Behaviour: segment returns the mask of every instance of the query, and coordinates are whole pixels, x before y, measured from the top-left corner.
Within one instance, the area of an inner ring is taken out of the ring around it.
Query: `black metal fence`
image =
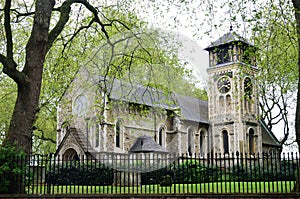
[[[14,158],[15,166],[20,170],[18,179],[22,181],[19,185],[24,187],[27,194],[124,194],[140,194],[200,193],[245,193],[249,194],[254,193],[286,193],[293,192],[296,182],[299,163],[298,155],[291,153],[278,155],[276,154],[260,154],[252,155],[235,153],[233,154],[217,154],[195,155],[191,157],[187,155],[163,154],[155,154],[151,153],[141,154],[129,154],[129,155],[109,153],[99,153],[92,156],[92,158],[79,157],[79,160],[69,160],[69,158],[50,155],[38,155],[10,157]],[[0,172],[1,181],[3,181],[7,176]]]

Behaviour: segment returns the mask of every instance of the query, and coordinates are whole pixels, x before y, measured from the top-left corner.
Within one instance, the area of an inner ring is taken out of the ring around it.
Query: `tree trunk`
[[[31,150],[32,136],[32,127],[35,121],[35,115],[39,106],[39,98],[41,87],[44,61],[48,48],[48,38],[51,14],[54,4],[54,0],[37,0],[32,31],[26,47],[26,56],[25,65],[21,76],[14,74],[19,71],[6,71],[7,74],[14,79],[18,87],[18,93],[16,102],[10,124],[4,144],[14,145],[22,150],[27,154],[30,154]],[[21,179],[11,179],[9,189],[9,193],[20,193],[24,192],[24,187]]]
[[[298,150],[300,153],[300,76],[298,76],[298,90],[297,95],[296,114],[295,123],[296,137],[296,141],[298,145]],[[298,72],[300,72],[300,0],[293,0],[293,4],[295,11],[295,16],[297,27],[298,48]],[[296,186],[296,191],[299,192],[300,190],[300,181],[299,183],[300,177],[300,165],[298,168],[298,172]]]
[[[35,114],[37,111],[39,104],[39,98],[41,87],[43,68],[43,66],[48,46],[48,35],[51,15],[54,4],[54,0],[49,1],[37,0],[32,32],[26,47],[26,56],[25,65],[22,73],[25,78],[21,79],[15,80],[18,86],[18,94],[12,117],[6,138],[6,143],[13,144],[22,149],[27,154],[29,154],[31,150],[32,127],[35,120]]]

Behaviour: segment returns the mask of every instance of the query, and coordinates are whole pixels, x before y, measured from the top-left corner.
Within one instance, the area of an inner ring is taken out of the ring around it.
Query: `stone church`
[[[118,80],[112,80],[96,75],[91,75],[87,69],[83,68],[79,71],[76,77],[61,99],[58,109],[57,146],[56,154],[67,159],[75,159],[83,157],[89,157],[101,152],[124,154],[129,153],[136,140],[145,135],[159,145],[161,150],[172,153],[187,154],[191,156],[197,155],[204,157],[209,153],[230,154],[237,152],[251,154],[266,152],[274,152],[279,149],[280,143],[274,135],[266,126],[264,122],[258,119],[259,111],[258,89],[255,77],[258,71],[253,54],[254,47],[251,43],[234,32],[230,31],[204,49],[209,52],[209,66],[207,70],[209,77],[209,90],[208,101],[172,93],[167,95],[161,91],[137,85],[130,85]]]

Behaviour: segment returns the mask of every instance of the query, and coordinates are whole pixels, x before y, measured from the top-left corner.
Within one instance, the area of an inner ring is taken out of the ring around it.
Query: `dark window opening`
[[[193,145],[192,147],[193,134],[193,130],[190,128],[188,131],[188,155],[191,156],[192,156],[193,150],[192,152],[193,147],[192,149]]]
[[[95,139],[95,143],[96,141],[95,146],[95,147],[99,147],[100,142],[99,135],[100,137],[99,133],[100,135],[99,130],[99,125],[96,125]]]
[[[246,77],[244,81],[244,89],[245,97],[249,99],[250,99],[252,98],[253,88],[252,82],[250,78],[248,77]]]
[[[223,46],[225,47],[221,47],[217,49],[217,64],[220,64],[230,62],[231,58],[230,60],[230,50],[229,46]]]
[[[200,148],[200,154],[204,153],[203,147],[204,137],[204,133],[202,130],[200,133],[200,141],[199,139],[200,144],[199,142]]]
[[[228,154],[229,152],[229,142],[228,133],[225,129],[222,133],[223,135],[223,144],[224,154]]]
[[[250,154],[254,154],[254,130],[251,128],[249,131],[249,152]]]
[[[159,139],[158,142],[159,140],[159,145],[163,146],[163,128],[160,128],[159,131]]]
[[[116,124],[116,144],[115,142],[116,147],[120,147],[120,140],[121,126],[120,122],[119,120]]]

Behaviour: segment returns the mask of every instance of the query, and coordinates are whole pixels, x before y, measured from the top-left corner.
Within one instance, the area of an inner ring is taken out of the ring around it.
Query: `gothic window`
[[[230,113],[232,109],[232,108],[231,105],[232,107],[231,96],[230,95],[226,95],[226,109],[227,113]]]
[[[188,127],[188,135],[187,139],[188,149],[188,155],[191,156],[192,156],[192,155],[194,152],[194,130],[191,126],[189,129]]]
[[[100,143],[100,137],[99,126],[100,125],[96,124],[95,135],[95,147],[99,147]]]
[[[200,133],[199,138],[199,142],[200,154],[201,156],[204,152],[204,144],[205,134],[203,130],[201,130]]]
[[[115,147],[122,148],[122,144],[123,132],[123,128],[122,124],[123,125],[121,120],[120,119],[116,122],[115,133]]]
[[[74,115],[76,115],[80,117],[81,117],[85,116],[87,112],[88,102],[87,97],[84,95],[80,95],[76,97],[73,103],[73,108],[72,110]]]
[[[251,128],[250,127],[249,134],[249,154],[254,154],[254,130]]]
[[[161,127],[159,130],[159,145],[163,146],[161,145],[163,144],[162,141],[163,137],[162,139],[163,136],[162,133],[163,135],[163,130]]]
[[[244,89],[245,97],[252,99],[250,98],[252,98],[253,88],[252,82],[250,78],[248,77],[247,76],[244,80]]]
[[[224,109],[225,105],[225,101],[224,96],[220,96],[219,99],[219,109],[221,113],[222,113],[222,112]]]
[[[231,61],[230,56],[231,53],[230,52],[231,48],[230,50],[229,46],[222,46],[224,47],[219,47],[217,50],[217,64],[219,64],[226,63]]]
[[[158,144],[164,147],[165,145],[165,127],[163,126],[159,128],[158,137]]]
[[[229,138],[227,130],[223,130],[222,132],[223,140],[223,150],[224,154],[228,154],[229,152]]]
[[[251,112],[252,110],[253,102],[252,102],[253,86],[251,79],[248,77],[247,76],[244,80],[244,103],[245,101],[244,105],[245,109],[247,112]]]

